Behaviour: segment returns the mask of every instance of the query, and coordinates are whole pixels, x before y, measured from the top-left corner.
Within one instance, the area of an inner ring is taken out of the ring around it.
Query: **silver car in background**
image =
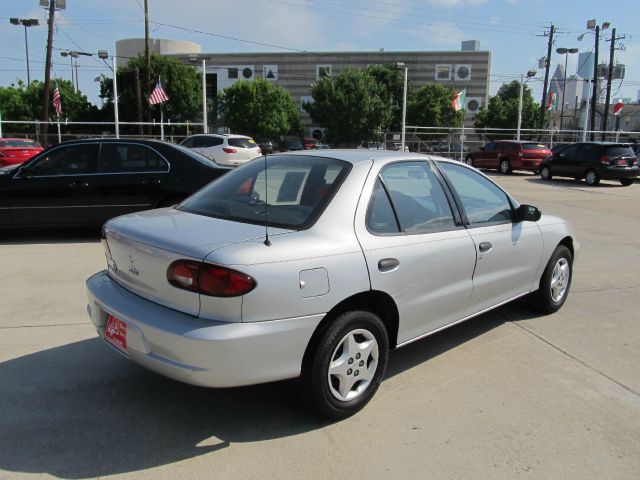
[[[108,269],[88,278],[89,314],[100,336],[126,357],[158,373],[186,383],[212,387],[231,387],[298,377],[303,401],[320,415],[335,419],[344,418],[360,410],[374,395],[385,371],[389,351],[495,308],[518,297],[527,296],[531,304],[544,313],[556,312],[567,300],[578,243],[568,222],[521,204],[482,173],[460,162],[404,152],[353,150],[324,150],[279,154],[253,160],[212,183],[177,206],[123,216],[107,222],[102,233]]]

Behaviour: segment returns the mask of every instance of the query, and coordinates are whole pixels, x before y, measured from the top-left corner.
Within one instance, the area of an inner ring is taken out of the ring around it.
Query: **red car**
[[[539,171],[541,162],[546,158],[552,155],[551,150],[544,144],[528,141],[522,141],[502,140],[488,143],[477,151],[469,153],[466,157],[466,163],[477,168],[495,169],[499,172],[505,174],[509,174],[514,170],[522,170],[531,171],[535,173]]]
[[[319,142],[318,140],[312,137],[304,137],[302,143],[305,150],[315,149],[317,145]]]
[[[0,138],[0,167],[21,164],[43,150],[42,146],[38,142],[29,139],[9,138]]]

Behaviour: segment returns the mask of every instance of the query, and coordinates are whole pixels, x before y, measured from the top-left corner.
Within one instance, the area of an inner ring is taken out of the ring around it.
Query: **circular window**
[[[242,70],[242,74],[245,79],[249,79],[252,77],[253,73],[252,69],[247,67]]]
[[[470,72],[468,68],[464,66],[458,68],[457,73],[458,78],[463,79],[465,79],[469,77]]]
[[[477,100],[473,99],[468,102],[467,109],[470,111],[475,111],[479,109],[480,108],[480,104]]]

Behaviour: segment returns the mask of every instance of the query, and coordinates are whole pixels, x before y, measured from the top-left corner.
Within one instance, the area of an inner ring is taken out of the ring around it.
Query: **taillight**
[[[224,147],[223,150],[226,153],[230,154],[237,153],[237,151],[236,149]]]
[[[170,284],[179,288],[211,296],[224,297],[232,297],[246,294],[255,288],[256,282],[252,277],[237,271],[208,263],[185,260],[179,260],[172,263],[167,270],[167,278]]]
[[[609,157],[605,155],[600,157],[600,162],[603,164],[610,164],[610,161]]]
[[[632,163],[632,165],[638,165],[639,162],[637,157],[635,158],[634,159]]]

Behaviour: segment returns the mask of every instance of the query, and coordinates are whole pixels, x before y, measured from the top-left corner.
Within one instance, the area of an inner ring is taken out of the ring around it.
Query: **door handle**
[[[162,182],[158,179],[147,179],[142,181],[143,185],[158,185]]]
[[[84,182],[76,181],[69,184],[70,189],[71,188],[86,188],[89,186],[88,182]]]
[[[489,242],[481,242],[479,245],[479,251],[482,253],[487,253],[491,251],[492,249],[492,244]]]
[[[391,271],[395,269],[399,266],[400,263],[398,259],[392,258],[385,258],[387,259],[383,259],[379,260],[378,265],[378,269],[382,272],[386,272]]]

